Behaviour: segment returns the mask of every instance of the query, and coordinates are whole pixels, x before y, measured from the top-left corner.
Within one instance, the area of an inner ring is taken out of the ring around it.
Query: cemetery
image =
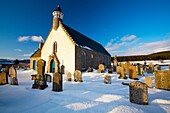
[[[37,71],[33,70],[23,70],[25,69],[16,70],[14,66],[9,67],[9,73],[3,72],[0,73],[0,100],[0,104],[4,103],[0,108],[6,110],[1,113],[6,113],[14,111],[18,113],[29,112],[45,112],[50,113],[59,111],[62,112],[99,112],[103,113],[108,112],[112,113],[117,112],[121,113],[132,112],[137,112],[141,113],[146,112],[170,112],[170,103],[169,99],[170,91],[170,87],[169,81],[170,73],[169,66],[164,66],[148,63],[147,70],[151,64],[155,66],[149,69],[155,72],[152,73],[142,70],[143,74],[142,76],[138,71],[137,67],[132,65],[132,62],[122,62],[120,66],[116,66],[116,70],[113,69],[114,65],[112,67],[108,68],[101,64],[97,67],[99,69],[89,68],[84,72],[79,71],[81,70],[76,70],[73,74],[69,72],[64,74],[64,66],[60,68],[59,72],[51,73],[46,73],[43,71],[45,67],[45,61],[39,59],[37,66]],[[21,105],[20,109],[16,109]],[[6,76],[7,73],[10,76]],[[144,62],[140,62],[141,64]]]

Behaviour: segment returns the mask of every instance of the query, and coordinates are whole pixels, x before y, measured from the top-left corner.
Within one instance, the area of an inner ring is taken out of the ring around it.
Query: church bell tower
[[[59,26],[59,22],[63,22],[62,21],[64,15],[59,5],[57,7],[52,14],[53,14],[53,29],[57,30],[57,29]]]

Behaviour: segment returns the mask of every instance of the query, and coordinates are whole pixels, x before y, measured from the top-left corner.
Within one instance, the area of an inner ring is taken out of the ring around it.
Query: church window
[[[93,55],[92,53],[91,56],[92,60],[94,56]]]
[[[53,46],[53,50],[55,54],[57,51],[57,42],[54,42]]]

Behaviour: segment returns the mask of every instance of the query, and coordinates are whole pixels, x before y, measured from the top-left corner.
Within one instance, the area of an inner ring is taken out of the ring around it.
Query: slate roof
[[[111,56],[102,45],[98,43],[84,35],[80,33],[75,30],[64,24],[63,25],[65,29],[69,34],[75,42],[77,44],[81,46],[88,47],[93,50],[97,52]]]
[[[30,56],[33,57],[41,57],[41,49],[39,48],[38,47],[37,51],[36,51]]]

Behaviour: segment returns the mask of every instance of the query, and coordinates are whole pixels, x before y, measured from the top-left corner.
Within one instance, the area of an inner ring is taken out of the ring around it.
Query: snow
[[[52,92],[52,83],[48,83],[48,87],[44,90],[32,89],[33,82],[30,75],[37,73],[32,70],[18,70],[18,76],[19,86],[13,86],[9,84],[0,86],[0,113],[70,113],[75,112],[80,113],[78,112],[85,113],[149,113],[166,113],[170,112],[170,91],[163,90],[152,88],[148,88],[149,100],[149,105],[140,105],[129,102],[129,87],[121,84],[123,82],[130,82],[135,80],[128,79],[126,80],[118,79],[118,75],[116,73],[110,74],[112,78],[112,84],[104,84],[103,80],[106,73],[102,74],[97,73],[97,71],[91,72],[90,73],[84,72],[83,75],[83,81],[82,83],[71,81],[72,82],[66,81],[66,75],[63,75],[63,92]],[[147,76],[152,76],[153,82],[154,84],[154,78],[153,74],[149,74],[143,73]],[[144,82],[144,76],[138,76],[140,81]],[[164,69],[168,69],[164,65]]]

